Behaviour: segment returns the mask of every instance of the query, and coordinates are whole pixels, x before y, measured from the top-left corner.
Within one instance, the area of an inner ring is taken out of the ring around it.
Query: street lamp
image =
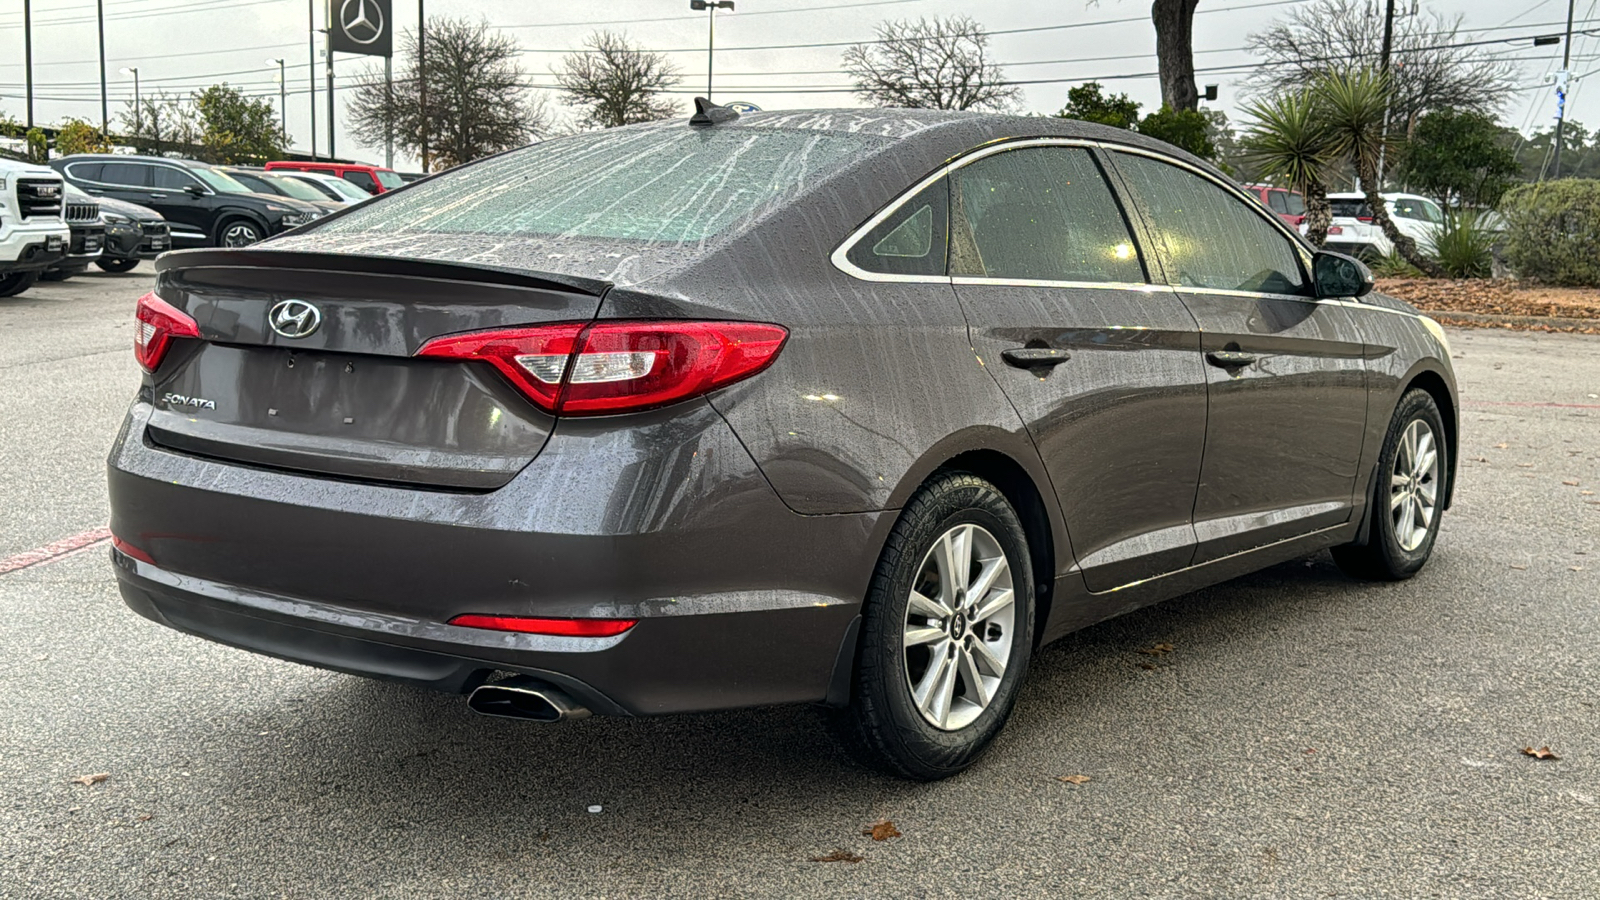
[[[280,126],[284,139],[287,143],[286,81],[285,58],[275,58],[264,61],[267,66],[277,66],[279,70],[280,98]]]
[[[139,67],[124,67],[119,71],[124,75],[130,75],[134,78],[135,98],[135,134],[142,133],[141,103],[139,83]]]
[[[690,0],[690,8],[694,11],[704,10],[708,12],[708,77],[706,98],[709,102],[712,97],[712,85],[714,61],[714,28],[716,9],[735,10],[734,0]]]

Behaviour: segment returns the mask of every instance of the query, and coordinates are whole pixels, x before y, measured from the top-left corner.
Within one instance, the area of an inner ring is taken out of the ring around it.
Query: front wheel
[[[243,219],[234,219],[224,223],[219,233],[218,245],[227,248],[234,248],[247,246],[258,242],[263,239],[265,235],[260,227],[254,223]]]
[[[1007,720],[1031,656],[1035,590],[1026,536],[1017,513],[999,490],[986,481],[966,473],[950,473],[923,487],[906,506],[884,549],[864,606],[850,706],[834,714],[835,733],[858,760],[878,770],[920,780],[935,780],[957,774],[976,761]]]
[[[39,274],[36,270],[27,272],[18,272],[0,276],[0,297],[8,297],[15,296],[24,292],[33,286],[39,280]]]
[[[1336,547],[1332,551],[1336,563],[1350,576],[1368,580],[1403,580],[1417,573],[1427,562],[1439,530],[1449,468],[1449,447],[1438,406],[1427,392],[1416,388],[1403,396],[1392,418],[1380,456],[1368,513],[1371,523],[1367,544]]]

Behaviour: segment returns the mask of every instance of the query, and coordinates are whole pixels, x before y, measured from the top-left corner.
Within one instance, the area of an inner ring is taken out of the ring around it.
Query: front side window
[[[1121,211],[1088,149],[1069,147],[1032,147],[1011,150],[980,159],[955,171],[951,177],[951,274],[1004,279],[1078,282],[1144,283],[1145,277],[1137,248]]]
[[[1274,211],[1280,213],[1287,213],[1288,209],[1286,199],[1286,192],[1274,190],[1268,193],[1268,199],[1270,208]]]
[[[1290,192],[1285,194],[1286,210],[1288,214],[1298,216],[1305,214],[1305,203],[1302,194]]]
[[[1121,153],[1115,158],[1149,218],[1156,251],[1161,254],[1172,284],[1188,287],[1255,292],[1297,294],[1306,293],[1298,252],[1288,238],[1257,211],[1259,205],[1247,203],[1209,180],[1180,167],[1145,156]]]
[[[187,173],[175,167],[167,166],[154,166],[153,171],[153,186],[159,190],[180,191],[199,185],[197,181]]]
[[[865,271],[886,274],[943,277],[946,273],[948,214],[948,181],[940,179],[903,204],[890,216],[856,241],[846,255],[851,263]]]

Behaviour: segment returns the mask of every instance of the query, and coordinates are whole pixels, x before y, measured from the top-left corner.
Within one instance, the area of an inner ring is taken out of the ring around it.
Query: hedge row
[[[1518,276],[1554,285],[1600,287],[1600,179],[1563,179],[1558,181],[1523,185],[1506,193],[1499,209],[1506,221],[1504,257]]]

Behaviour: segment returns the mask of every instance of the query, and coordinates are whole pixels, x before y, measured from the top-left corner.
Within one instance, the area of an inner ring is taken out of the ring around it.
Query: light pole
[[[108,133],[108,111],[106,71],[104,15],[104,0],[97,0],[97,12],[99,47],[99,64],[101,95],[102,121],[101,138],[105,139]]]
[[[264,61],[269,66],[277,66],[279,70],[280,98],[280,125],[286,145],[288,140],[287,129],[286,88],[286,77],[285,58],[275,58]]]
[[[428,116],[428,104],[426,66],[426,33],[425,0],[418,0],[417,70],[419,97],[419,124],[420,160],[423,173],[427,175],[430,171],[430,159],[428,136],[431,125]]]
[[[135,134],[142,134],[141,100],[139,82],[139,67],[124,67],[119,71],[124,75],[130,75],[134,78],[135,102]]]
[[[310,153],[313,161],[317,160],[316,121],[316,47],[315,0],[308,0],[308,69],[310,128]]]
[[[714,35],[716,10],[720,8],[732,11],[735,7],[734,0],[690,0],[690,8],[694,11],[704,10],[708,12],[708,74],[706,98],[709,102],[712,98],[712,92],[714,61]]]
[[[27,96],[26,103],[27,124],[30,131],[34,124],[32,56],[31,23],[31,0],[24,0],[25,48],[26,92]]]

